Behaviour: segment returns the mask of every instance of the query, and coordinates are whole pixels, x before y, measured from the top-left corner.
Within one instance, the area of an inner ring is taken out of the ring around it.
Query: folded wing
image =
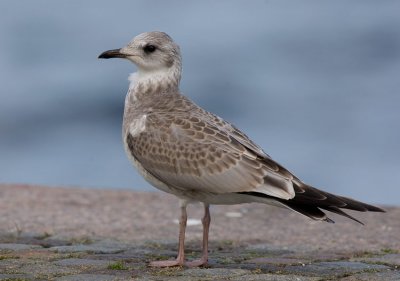
[[[293,198],[295,194],[292,181],[294,176],[289,172],[271,159],[257,145],[252,142],[242,133],[228,123],[209,113],[199,117],[194,114],[176,113],[170,113],[147,115],[145,129],[139,134],[128,134],[127,138],[128,146],[132,154],[148,172],[160,180],[178,189],[206,192],[218,194],[240,192],[255,192],[279,198],[285,200]],[[214,124],[219,121],[223,124]]]

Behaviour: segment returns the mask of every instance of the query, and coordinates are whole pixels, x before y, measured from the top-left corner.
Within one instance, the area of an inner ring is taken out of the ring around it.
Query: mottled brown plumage
[[[138,66],[138,72],[130,77],[131,82],[125,103],[123,127],[123,138],[127,154],[142,175],[154,186],[166,192],[174,194],[181,199],[181,221],[178,257],[176,261],[164,261],[151,263],[155,266],[169,266],[186,264],[196,266],[207,263],[208,228],[210,223],[209,204],[235,204],[257,202],[285,207],[316,220],[334,222],[325,215],[325,210],[359,221],[340,209],[348,209],[365,212],[369,211],[382,212],[382,209],[351,199],[321,191],[304,183],[290,172],[275,161],[241,131],[221,118],[201,108],[180,93],[179,88],[181,73],[181,60],[179,48],[166,33],[159,32],[149,32],[136,36],[125,48],[104,52],[99,58],[122,57],[130,60]],[[193,201],[203,202],[205,207],[205,215],[203,219],[203,257],[198,261],[187,263],[184,258],[184,234],[186,223],[186,204]]]

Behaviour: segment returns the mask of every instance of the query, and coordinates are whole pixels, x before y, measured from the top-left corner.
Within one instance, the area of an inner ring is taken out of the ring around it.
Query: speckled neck
[[[171,67],[158,70],[150,71],[146,71],[140,70],[137,72],[130,74],[129,79],[130,83],[128,96],[130,96],[130,100],[133,102],[137,101],[141,99],[146,99],[146,97],[155,93],[160,93],[176,89],[178,90],[181,76],[181,65]]]

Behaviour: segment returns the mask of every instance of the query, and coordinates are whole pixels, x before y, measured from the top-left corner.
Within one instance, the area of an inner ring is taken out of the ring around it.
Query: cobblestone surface
[[[213,221],[210,237],[210,261],[208,266],[203,268],[183,268],[156,269],[148,267],[148,261],[174,258],[177,250],[177,226],[174,221],[178,215],[175,199],[156,193],[139,193],[130,191],[88,190],[0,185],[0,280],[17,281],[27,280],[100,281],[107,280],[214,280],[249,281],[254,280],[301,281],[334,280],[348,281],[361,280],[400,280],[399,208],[386,208],[390,211],[385,214],[362,214],[358,216],[366,223],[366,227],[355,226],[339,219],[336,225],[318,224],[280,209],[257,205],[216,207],[212,211]],[[201,255],[200,243],[201,227],[195,225],[189,227],[186,251],[189,260]],[[121,218],[122,222],[128,222],[124,207],[128,209],[130,223],[125,226],[113,221]],[[233,212],[239,213],[243,216],[224,216]],[[202,215],[194,210],[195,217]],[[127,198],[132,201],[127,206]],[[98,217],[95,221],[90,219]]]

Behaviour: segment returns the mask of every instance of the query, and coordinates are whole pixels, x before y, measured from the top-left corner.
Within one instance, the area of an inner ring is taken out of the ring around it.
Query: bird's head
[[[162,71],[172,68],[176,68],[180,69],[181,65],[181,58],[179,46],[175,43],[169,35],[163,32],[156,31],[150,32],[143,33],[133,38],[126,46],[119,49],[108,50],[100,54],[98,58],[106,59],[113,58],[122,58],[130,60],[138,67],[139,71],[144,72]]]

